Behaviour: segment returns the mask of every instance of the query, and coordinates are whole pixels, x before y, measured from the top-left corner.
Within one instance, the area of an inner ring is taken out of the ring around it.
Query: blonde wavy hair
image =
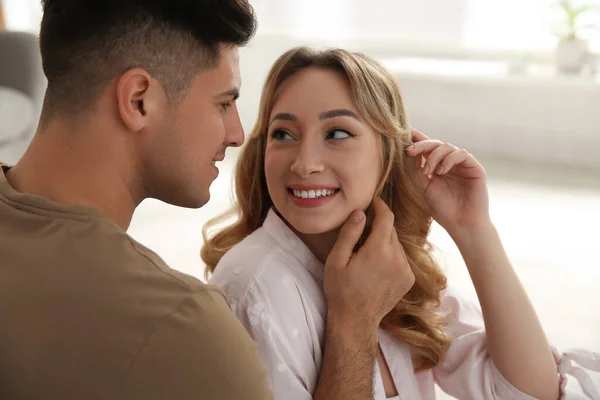
[[[264,160],[270,115],[283,83],[300,70],[311,67],[332,69],[346,77],[351,90],[353,102],[368,125],[382,136],[383,176],[376,193],[385,201],[395,215],[395,228],[416,279],[413,287],[382,321],[380,327],[411,348],[417,371],[432,368],[440,362],[450,343],[449,337],[444,333],[443,316],[439,309],[441,292],[446,286],[446,278],[432,256],[432,247],[427,238],[432,221],[418,178],[414,160],[404,155],[404,148],[412,143],[411,130],[407,122],[405,109],[398,85],[392,75],[379,64],[365,55],[338,49],[318,51],[300,47],[286,52],[275,63],[270,71],[263,90],[257,122],[240,154],[235,173],[235,199],[233,209],[209,221],[203,228],[204,244],[200,254],[207,266],[206,275],[208,279],[224,254],[263,224],[269,210],[273,205],[268,192],[264,169]],[[223,223],[233,217],[235,222],[223,227]]]

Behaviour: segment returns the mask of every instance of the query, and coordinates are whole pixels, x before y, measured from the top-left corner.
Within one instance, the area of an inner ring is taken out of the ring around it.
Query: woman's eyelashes
[[[272,138],[276,140],[286,140],[293,139],[293,137],[286,131],[282,129],[274,129],[271,135]]]
[[[335,128],[330,130],[327,134],[326,139],[332,139],[337,140],[349,138],[357,136],[345,129],[337,128]]]
[[[338,128],[334,128],[326,132],[325,139],[336,140],[341,140],[357,136],[346,129]],[[295,139],[295,137],[285,130],[280,128],[277,128],[272,131],[271,137],[276,140],[286,140]]]

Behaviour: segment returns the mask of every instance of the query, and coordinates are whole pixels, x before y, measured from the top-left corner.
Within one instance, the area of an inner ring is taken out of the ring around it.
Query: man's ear
[[[156,109],[157,103],[161,101],[162,94],[162,86],[155,80],[151,76],[145,69],[137,68],[128,71],[120,78],[117,84],[117,103],[120,116],[123,122],[128,129],[135,132],[141,131],[149,122],[149,111]]]

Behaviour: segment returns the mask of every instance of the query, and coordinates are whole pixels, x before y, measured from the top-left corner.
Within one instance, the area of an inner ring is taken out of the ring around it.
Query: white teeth
[[[336,191],[334,190],[321,189],[317,190],[309,190],[307,191],[293,190],[293,193],[295,197],[306,199],[308,198],[312,199],[317,198],[329,196],[335,193]]]

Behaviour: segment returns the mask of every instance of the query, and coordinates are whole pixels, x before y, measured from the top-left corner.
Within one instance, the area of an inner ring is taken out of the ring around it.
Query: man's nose
[[[225,146],[236,147],[240,147],[244,142],[245,137],[243,127],[238,112],[237,107],[233,107],[235,109],[231,110],[232,114],[226,126]]]

